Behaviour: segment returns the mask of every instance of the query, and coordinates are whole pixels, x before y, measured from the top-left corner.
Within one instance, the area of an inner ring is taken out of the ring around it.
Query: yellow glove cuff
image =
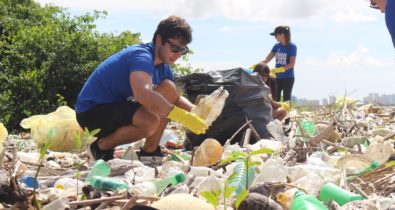
[[[280,103],[281,107],[282,108],[287,111],[290,111],[290,105],[289,104],[285,102],[282,102]]]

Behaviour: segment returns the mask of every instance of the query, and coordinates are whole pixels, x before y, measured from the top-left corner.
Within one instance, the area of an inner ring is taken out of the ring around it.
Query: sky
[[[327,98],[332,95],[341,96],[346,94],[355,99],[360,99],[370,93],[389,94],[395,94],[395,50],[392,44],[390,36],[386,27],[383,13],[369,7],[370,1],[366,0],[188,0],[168,0],[164,1],[148,0],[35,0],[42,4],[48,3],[63,7],[72,15],[81,15],[96,10],[109,12],[106,17],[97,21],[97,30],[101,32],[108,32],[116,34],[126,30],[136,33],[141,33],[141,39],[145,42],[151,41],[154,31],[161,20],[171,15],[177,15],[186,19],[193,29],[193,40],[189,47],[195,53],[189,56],[189,63],[195,68],[202,68],[208,71],[213,70],[221,70],[242,67],[246,68],[264,59],[277,41],[270,34],[277,25],[290,25],[292,41],[298,46],[295,69],[295,82],[292,94],[298,98],[319,99]],[[274,67],[274,59],[269,63],[269,67]]]

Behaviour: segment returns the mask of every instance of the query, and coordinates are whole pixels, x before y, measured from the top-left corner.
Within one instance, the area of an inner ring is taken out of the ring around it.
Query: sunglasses
[[[374,3],[371,1],[370,6],[370,8],[377,9],[379,9],[378,5]]]
[[[189,48],[188,47],[182,48],[177,45],[173,43],[169,40],[166,40],[167,43],[169,43],[171,51],[174,53],[182,52],[181,53],[182,55],[186,55],[189,51]]]

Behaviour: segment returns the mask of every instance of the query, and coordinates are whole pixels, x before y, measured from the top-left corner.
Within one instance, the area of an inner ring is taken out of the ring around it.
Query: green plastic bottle
[[[174,186],[185,181],[186,178],[184,174],[183,173],[179,173],[175,175],[170,177],[165,178],[161,180],[158,180],[153,182],[155,186],[156,192],[157,196],[158,195],[163,192],[166,188],[170,186]]]
[[[379,167],[380,165],[381,164],[375,161],[374,160],[370,166],[356,172],[354,173],[357,174],[361,174],[366,172],[369,171],[373,170]]]
[[[96,176],[92,176],[90,179],[90,185],[96,189],[102,191],[115,191],[123,189],[127,190],[129,187],[130,186],[126,183],[122,181],[107,177]]]
[[[294,198],[291,204],[291,210],[328,210],[328,209],[323,203],[313,196],[309,195],[306,195],[303,191],[299,190],[296,192],[295,193]]]
[[[96,161],[87,177],[86,178],[86,182],[90,182],[91,178],[94,176],[107,177],[110,175],[111,171],[111,169],[107,162],[101,159],[100,159]]]
[[[306,133],[310,136],[315,136],[317,133],[316,127],[314,123],[310,121],[304,120],[300,123],[300,124],[302,128],[303,126],[303,128]]]
[[[321,188],[319,197],[322,202],[327,203],[331,198],[341,206],[349,202],[357,200],[364,200],[364,196],[350,192],[332,183],[327,183]]]

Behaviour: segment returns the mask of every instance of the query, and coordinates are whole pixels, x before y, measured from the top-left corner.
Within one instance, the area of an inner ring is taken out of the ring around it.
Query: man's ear
[[[162,37],[158,34],[157,34],[155,42],[155,43],[158,47],[160,43],[161,44],[164,45],[165,43],[165,42]]]

